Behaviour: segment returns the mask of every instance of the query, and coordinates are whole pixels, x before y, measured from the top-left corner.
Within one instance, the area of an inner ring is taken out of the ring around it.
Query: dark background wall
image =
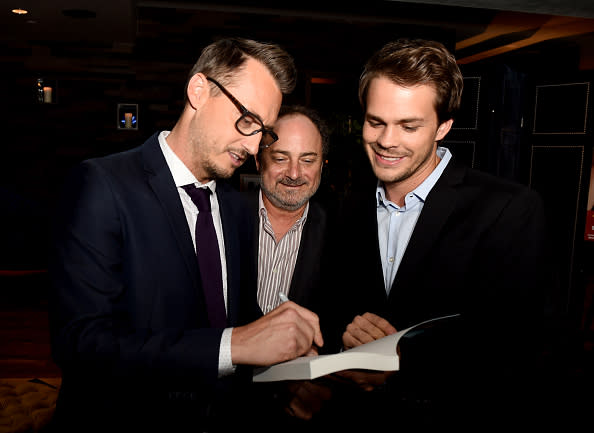
[[[82,1],[58,0],[51,2],[28,2],[33,12],[26,18],[0,10],[0,80],[2,87],[0,110],[3,136],[0,163],[0,262],[2,295],[44,296],[37,277],[32,286],[14,278],[14,272],[46,269],[48,225],[57,194],[67,171],[80,160],[136,147],[157,130],[172,128],[181,110],[186,75],[203,47],[219,36],[235,35],[278,42],[294,55],[299,71],[298,89],[285,101],[315,106],[325,114],[334,130],[322,186],[316,198],[322,201],[338,200],[360,176],[369,175],[359,140],[361,114],[357,100],[357,80],[365,59],[385,42],[401,36],[439,39],[456,54],[466,79],[463,108],[445,144],[471,166],[530,185],[545,198],[557,260],[557,289],[548,295],[548,309],[558,315],[561,328],[580,341],[593,324],[586,321],[591,308],[593,243],[583,239],[592,150],[592,85],[594,74],[594,10],[589,6],[550,10],[547,2],[539,2],[540,10],[528,10],[519,2],[506,2],[501,8],[458,2],[454,5],[419,2],[368,1],[364,4],[336,6],[310,2],[296,4],[174,1]],[[117,106],[121,104],[138,104],[137,130],[118,129]],[[41,77],[55,89],[52,104],[38,103],[35,84]],[[232,178],[239,189],[241,175],[255,173],[254,163],[248,163]]]

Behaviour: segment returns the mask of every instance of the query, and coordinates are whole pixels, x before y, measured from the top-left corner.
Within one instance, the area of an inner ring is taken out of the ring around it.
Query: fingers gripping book
[[[342,370],[359,369],[382,371],[392,371],[399,370],[400,366],[398,351],[398,345],[401,338],[406,334],[424,330],[443,320],[458,317],[459,313],[454,315],[443,316],[427,320],[385,337],[344,351],[340,353],[301,357],[267,367],[255,368],[253,376],[253,382],[269,382],[287,380],[310,380]]]

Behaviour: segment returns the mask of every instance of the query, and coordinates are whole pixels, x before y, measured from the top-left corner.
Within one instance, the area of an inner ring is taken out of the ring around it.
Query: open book
[[[396,333],[368,343],[334,354],[311,356],[305,356],[273,365],[269,367],[255,368],[253,376],[253,382],[268,382],[286,380],[309,380],[342,370],[359,369],[382,371],[392,371],[399,370],[399,358],[397,348],[400,340],[406,333],[411,333],[415,330],[422,330],[432,326],[439,321],[460,316],[455,314],[427,320],[412,326]]]

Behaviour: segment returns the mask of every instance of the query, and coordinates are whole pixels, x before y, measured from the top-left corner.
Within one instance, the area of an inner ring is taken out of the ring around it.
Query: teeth
[[[382,159],[389,161],[396,161],[400,159],[399,157],[393,157],[381,156]]]

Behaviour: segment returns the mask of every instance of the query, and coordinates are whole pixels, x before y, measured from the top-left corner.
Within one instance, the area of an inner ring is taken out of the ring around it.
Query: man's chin
[[[223,179],[228,179],[232,177],[236,170],[239,166],[234,165],[232,166],[225,166],[211,167],[210,173],[214,178]]]
[[[389,184],[402,181],[408,177],[404,174],[392,169],[387,169],[384,167],[372,166],[375,175],[381,182]]]
[[[292,199],[287,201],[286,197],[281,197],[277,195],[272,195],[263,190],[266,195],[270,201],[275,207],[288,211],[294,211],[300,208],[302,204]]]
[[[283,200],[282,203],[282,208],[289,211],[293,211],[297,210],[303,206],[307,201],[308,200],[301,200],[297,201],[293,200]]]

